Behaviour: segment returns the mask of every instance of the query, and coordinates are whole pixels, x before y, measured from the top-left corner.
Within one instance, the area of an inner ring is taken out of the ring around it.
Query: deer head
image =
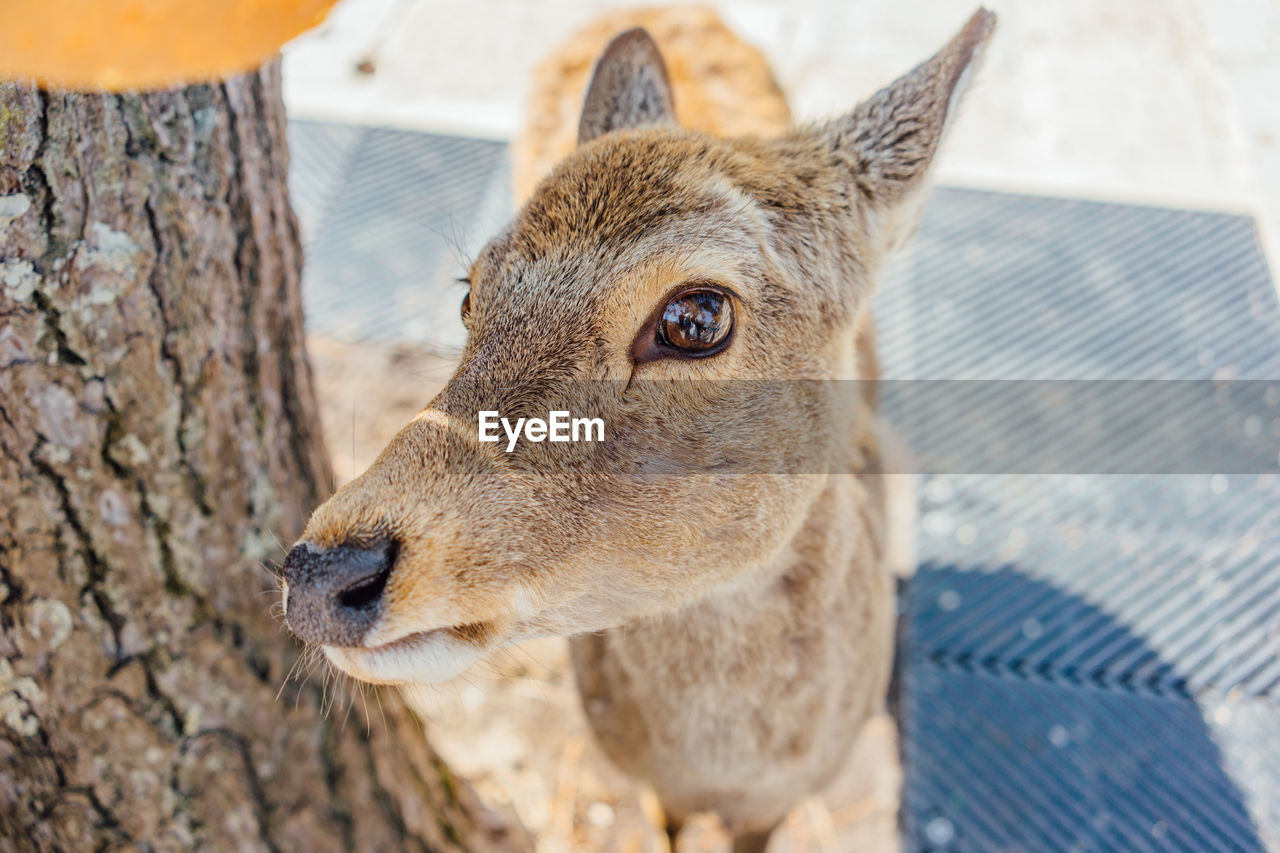
[[[499,646],[541,635],[598,631],[667,610],[764,573],[790,541],[823,487],[823,475],[794,473],[796,446],[778,435],[834,438],[856,455],[869,450],[869,414],[860,406],[832,404],[808,381],[859,377],[858,331],[882,258],[913,226],[931,164],[964,82],[993,27],[994,15],[980,10],[942,51],[846,114],[774,139],[718,139],[678,128],[662,58],[643,29],[616,37],[600,60],[582,112],[578,149],[542,182],[505,230],[489,241],[471,268],[463,312],[469,335],[458,368],[441,393],[391,441],[369,469],[318,508],[285,563],[287,624],[303,640],[321,645],[334,664],[363,681],[401,683],[447,679]],[[559,410],[604,421],[603,442],[480,441],[478,414],[489,410],[513,422]],[[751,474],[725,473],[726,453],[749,466]]]

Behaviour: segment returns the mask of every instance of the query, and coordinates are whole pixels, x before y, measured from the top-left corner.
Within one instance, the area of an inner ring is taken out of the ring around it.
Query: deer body
[[[654,786],[670,818],[678,823],[697,812],[715,812],[738,834],[764,833],[780,821],[802,792],[820,792],[843,765],[864,722],[882,708],[892,658],[893,584],[881,555],[882,503],[876,478],[840,478],[819,493],[791,543],[770,563],[759,567],[750,578],[677,611],[635,621],[621,628],[573,639],[571,649],[583,705],[601,744],[613,762]]]
[[[883,256],[910,231],[947,118],[994,20],[982,11],[939,54],[839,119],[777,135],[722,138],[708,133],[756,115],[767,130],[787,115],[767,70],[698,95],[697,29],[678,11],[675,35],[663,32],[661,12],[647,21],[672,48],[676,90],[707,110],[676,115],[672,79],[651,36],[635,28],[610,41],[590,80],[572,152],[560,125],[534,117],[535,133],[517,149],[517,181],[530,195],[510,226],[492,240],[472,267],[464,314],[470,334],[455,377],[364,473],[318,508],[285,563],[287,624],[347,673],[370,682],[409,683],[447,679],[498,647],[547,634],[569,636],[585,712],[610,758],[654,787],[675,824],[701,810],[719,813],[743,850],[760,849],[792,804],[831,781],[865,721],[882,707],[892,662],[893,582],[887,562],[886,498],[872,394],[830,396],[826,380],[875,379],[867,301]],[[477,437],[477,412],[499,412],[514,419],[556,410],[604,421],[605,442],[500,446]],[[587,74],[576,61],[546,71],[536,103],[564,103]],[[811,436],[831,471],[805,469],[797,435]]]

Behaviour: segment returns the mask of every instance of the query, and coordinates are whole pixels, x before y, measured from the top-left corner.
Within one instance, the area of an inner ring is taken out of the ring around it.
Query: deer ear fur
[[[645,29],[635,28],[621,33],[612,40],[598,61],[586,95],[579,126],[578,143],[582,145],[610,131],[676,123],[672,93],[665,64],[655,42]]]
[[[866,197],[891,220],[912,220],[911,210],[922,200],[925,180],[947,126],[994,30],[996,15],[980,8],[953,39],[931,58],[863,102],[850,113],[815,129],[825,146],[849,166],[852,176]]]

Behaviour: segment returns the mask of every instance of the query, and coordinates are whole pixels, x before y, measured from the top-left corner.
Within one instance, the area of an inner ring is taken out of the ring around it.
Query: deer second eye
[[[709,355],[718,350],[727,340],[733,325],[733,307],[728,295],[710,290],[700,290],[682,293],[667,304],[657,326],[657,333],[661,343],[691,355]]]

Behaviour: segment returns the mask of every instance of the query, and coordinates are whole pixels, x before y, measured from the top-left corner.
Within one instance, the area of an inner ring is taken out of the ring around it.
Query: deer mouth
[[[487,653],[496,632],[491,623],[474,623],[411,633],[387,643],[369,647],[348,647],[324,646],[324,651],[330,662],[347,674],[365,682],[397,685],[420,684],[444,681],[456,676]]]

